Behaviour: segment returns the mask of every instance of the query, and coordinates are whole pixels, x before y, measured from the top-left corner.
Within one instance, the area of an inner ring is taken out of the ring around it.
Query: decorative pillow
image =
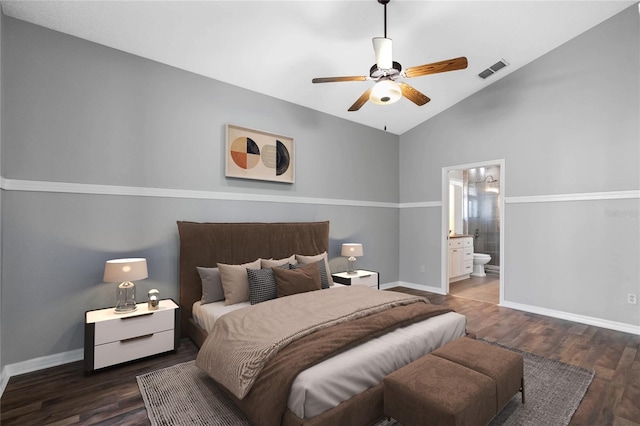
[[[247,269],[260,269],[261,258],[254,261],[239,265],[231,265],[219,263],[217,265],[220,272],[221,282],[225,297],[225,305],[230,305],[250,300],[249,299],[249,290]]]
[[[197,270],[200,276],[202,283],[202,294],[201,303],[206,304],[226,299],[225,297],[221,281],[219,269],[217,268],[213,268],[197,267]]]
[[[324,259],[324,277],[323,272],[321,268],[320,272],[322,280],[323,288],[328,288],[334,284],[329,267],[328,260],[327,251],[322,253],[314,256],[295,255],[296,259],[299,263],[306,264],[314,263]]]
[[[317,290],[321,290],[321,284],[319,270],[316,262],[296,269],[271,268],[275,277],[277,286],[277,297],[282,297],[299,293]]]
[[[274,274],[271,268],[264,268],[262,269],[247,269],[249,290],[249,300],[252,305],[277,298],[277,286]],[[275,267],[278,268],[289,268],[289,264],[285,263],[284,265]]]
[[[291,255],[290,257],[281,259],[261,259],[261,268],[268,268],[286,265],[286,264],[290,264],[293,265],[298,263],[295,257],[295,255]]]
[[[325,263],[323,260],[319,260],[321,261],[315,262],[318,266],[321,282],[321,287],[322,289],[326,289],[330,287],[330,285],[327,278],[327,275],[325,267]],[[298,269],[307,265],[307,264],[300,263],[298,264],[294,264],[290,265],[290,269]]]

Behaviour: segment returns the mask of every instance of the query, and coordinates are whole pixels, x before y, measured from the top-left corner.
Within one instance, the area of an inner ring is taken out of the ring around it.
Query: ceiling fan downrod
[[[378,0],[378,2],[384,6],[384,38],[387,38],[387,7],[386,7],[390,0]]]

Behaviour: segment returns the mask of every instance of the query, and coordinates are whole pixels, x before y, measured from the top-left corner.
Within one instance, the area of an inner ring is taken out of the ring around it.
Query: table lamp
[[[354,266],[357,257],[363,256],[363,248],[362,244],[358,243],[342,243],[341,256],[348,256],[348,268],[347,273],[352,274],[356,274]]]
[[[145,258],[128,258],[126,259],[116,259],[106,261],[103,282],[120,283],[117,288],[116,298],[117,302],[115,309],[115,313],[126,313],[136,311],[135,292],[135,286],[132,281],[148,278],[147,263]]]

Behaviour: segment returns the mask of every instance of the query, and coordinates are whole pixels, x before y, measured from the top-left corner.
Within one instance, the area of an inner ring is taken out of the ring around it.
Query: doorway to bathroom
[[[504,190],[505,174],[504,159],[445,167],[442,170],[442,272],[442,287],[447,294],[497,304],[502,303],[504,294],[503,265],[504,239]]]

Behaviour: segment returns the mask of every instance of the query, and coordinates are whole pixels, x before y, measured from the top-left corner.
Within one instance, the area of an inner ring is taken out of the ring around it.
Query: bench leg
[[[521,387],[520,389],[522,400],[523,405],[525,402],[525,390],[524,377],[522,377],[521,380]]]

